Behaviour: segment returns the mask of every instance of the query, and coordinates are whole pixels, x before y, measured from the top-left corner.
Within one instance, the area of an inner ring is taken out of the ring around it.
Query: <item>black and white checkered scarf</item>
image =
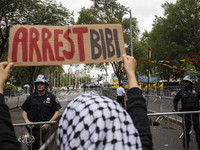
[[[131,118],[127,112],[116,102],[106,97],[97,94],[87,93],[89,94],[84,94],[77,97],[72,101],[69,104],[62,115],[59,124],[57,137],[57,141],[58,149],[63,150],[142,150],[141,140],[140,139],[139,134],[133,123]]]

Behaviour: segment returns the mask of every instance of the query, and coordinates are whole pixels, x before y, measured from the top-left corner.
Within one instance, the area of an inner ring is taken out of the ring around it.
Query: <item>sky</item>
[[[137,18],[139,28],[141,33],[145,31],[146,29],[149,33],[151,31],[152,27],[153,20],[155,19],[155,15],[159,16],[163,16],[164,12],[164,9],[160,6],[163,6],[161,5],[167,2],[172,3],[176,3],[176,0],[117,0],[117,3],[119,3],[124,6],[129,7],[129,11],[131,8],[131,12],[132,16],[133,17]],[[70,12],[74,11],[74,18],[76,22],[78,17],[79,16],[78,12],[80,11],[82,7],[89,8],[93,5],[93,2],[89,0],[57,0],[57,2],[61,2]],[[101,74],[101,71],[97,70],[92,70],[91,69],[90,74],[95,76],[96,78],[98,73]],[[108,75],[108,79],[109,81],[111,77],[111,73],[113,73],[112,67],[110,66],[109,65],[108,71],[109,77]],[[65,65],[64,68],[66,71],[69,67],[69,65]],[[129,13],[124,17],[128,18],[130,17],[130,13]],[[73,67],[74,72],[77,69]]]

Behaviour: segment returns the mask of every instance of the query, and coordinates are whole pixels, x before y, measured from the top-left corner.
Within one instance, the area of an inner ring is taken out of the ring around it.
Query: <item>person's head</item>
[[[46,90],[45,85],[46,84],[42,82],[38,82],[36,83],[37,91],[41,92]]]
[[[41,75],[38,75],[34,83],[35,85],[36,90],[40,92],[48,89],[49,84],[48,80],[45,76],[40,74]]]
[[[63,113],[61,118],[59,122],[57,134],[57,141],[58,149],[62,150],[67,149],[94,149],[98,150],[107,149],[121,149],[125,150],[130,149],[138,149],[142,148],[141,143],[140,137],[137,130],[134,125],[132,120],[128,113],[120,105],[120,104],[104,96],[99,95],[91,93],[87,93],[79,96],[70,102]]]
[[[121,82],[119,86],[122,87],[123,87],[124,84],[122,83]]]
[[[190,75],[188,75],[184,77],[183,80],[183,82],[186,89],[187,87],[187,89],[192,87],[194,84],[194,77]]]

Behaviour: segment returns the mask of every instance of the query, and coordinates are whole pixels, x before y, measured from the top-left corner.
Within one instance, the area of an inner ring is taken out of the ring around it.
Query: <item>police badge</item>
[[[46,99],[46,103],[50,103],[50,99],[49,97]]]

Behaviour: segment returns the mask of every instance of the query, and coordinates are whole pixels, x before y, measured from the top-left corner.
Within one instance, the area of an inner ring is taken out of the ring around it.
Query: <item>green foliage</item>
[[[10,24],[16,23],[17,24],[18,22],[16,18],[20,16],[20,12],[16,13],[16,11],[20,10],[20,2],[14,1],[16,0],[12,0],[6,1],[8,0],[3,0],[2,2],[1,0],[0,13],[0,20],[1,24],[0,29],[0,57],[2,61],[3,59],[4,61],[5,56],[3,56],[4,58],[1,58],[2,56],[7,50],[4,48],[7,48],[8,43],[9,31]]]
[[[32,6],[30,6],[30,7],[25,14],[24,21],[25,24],[44,25],[50,25],[63,26],[71,24],[75,21],[74,20],[72,16],[72,12],[71,15],[67,8],[63,7],[63,5],[62,4],[58,4],[55,0],[38,0],[34,2]]]
[[[95,0],[94,2],[94,6],[91,7],[86,9],[84,6],[79,13],[78,22],[77,20],[76,24],[122,24],[124,38],[124,42],[127,46],[126,50],[129,55],[131,54],[131,42],[136,41],[137,41],[139,32],[139,29],[137,24],[137,20],[136,18],[132,18],[132,31],[133,41],[130,41],[130,18],[123,18],[125,14],[129,13],[128,12],[123,10],[129,10],[129,8],[124,6],[120,4],[115,0],[106,0],[104,5],[102,6],[97,3],[101,1],[99,0]],[[117,77],[119,82],[121,82],[121,79],[125,77],[125,73],[121,71],[121,63],[119,62],[111,62],[112,67]],[[95,67],[101,70],[105,70],[107,68],[104,66],[108,65],[106,63],[102,63],[100,64],[90,64],[89,66],[90,68]]]
[[[10,25],[18,24],[23,25],[48,25],[65,26],[74,23],[73,14],[69,12],[67,8],[63,7],[63,5],[58,3],[54,0],[17,0],[19,1],[11,0],[3,0],[0,7],[1,11],[0,12],[1,25],[0,32],[0,60],[7,60],[8,42]],[[44,69],[51,70],[51,67],[47,66],[32,66],[28,67],[17,67],[15,68],[13,73],[12,74],[15,80],[15,82],[21,86],[26,83],[30,85],[32,87],[33,82],[37,75],[43,71]],[[33,91],[33,88],[31,88],[31,91]]]
[[[162,5],[165,11],[164,17],[156,17],[153,24],[153,29],[150,35],[150,40],[152,51],[152,60],[179,60],[193,58],[200,58],[200,19],[199,15],[200,7],[198,0],[178,0],[175,4],[171,3],[166,3]],[[177,71],[170,68],[165,67],[161,65],[156,65],[158,66],[154,66],[157,72],[159,72],[164,79],[183,77],[184,71]],[[176,67],[184,68],[184,66],[187,70],[191,69],[191,63],[191,62],[184,62],[186,63],[173,64],[170,63],[171,66],[176,65],[180,65]],[[192,63],[196,70],[200,70],[200,60],[198,59]],[[168,73],[169,75],[165,74]]]
[[[137,73],[144,75],[148,75],[148,48],[150,44],[149,39],[149,34],[146,30],[142,35],[141,39],[140,41],[136,41],[134,42],[133,53],[134,51],[133,55],[135,59],[136,57],[137,63]]]
[[[15,85],[11,84],[5,84],[3,88],[3,90],[17,90],[17,87]]]

